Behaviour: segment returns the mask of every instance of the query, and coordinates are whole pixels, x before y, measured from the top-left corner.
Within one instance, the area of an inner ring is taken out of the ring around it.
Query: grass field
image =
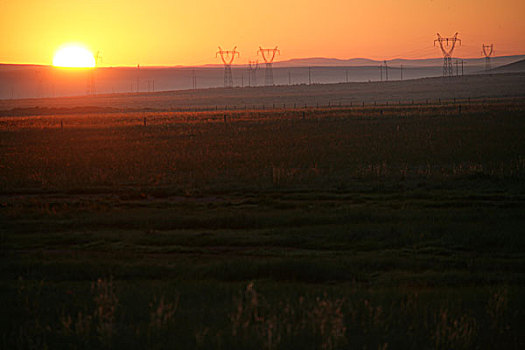
[[[190,112],[142,112],[0,117],[0,144],[1,340],[2,348],[119,348],[300,349],[519,349],[525,347],[525,235],[525,101],[504,99],[485,102],[413,105]]]
[[[440,77],[409,80],[380,82],[379,81],[330,84],[264,86],[241,88],[217,88],[190,90],[167,91],[152,93],[102,94],[99,95],[33,99],[0,99],[0,116],[39,114],[62,114],[74,109],[71,113],[84,112],[82,108],[87,107],[93,110],[122,111],[144,110],[171,111],[229,109],[249,109],[292,108],[324,106],[345,106],[371,105],[375,103],[386,104],[428,104],[449,101],[465,103],[469,100],[513,99],[520,100],[525,96],[525,72],[520,73],[468,75],[446,79]]]

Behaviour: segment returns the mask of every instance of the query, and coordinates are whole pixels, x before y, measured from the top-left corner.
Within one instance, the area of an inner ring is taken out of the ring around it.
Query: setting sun
[[[57,51],[53,59],[53,66],[60,67],[65,67],[86,68],[95,67],[96,62],[94,56],[90,51],[83,47],[74,45],[70,45],[62,48]]]

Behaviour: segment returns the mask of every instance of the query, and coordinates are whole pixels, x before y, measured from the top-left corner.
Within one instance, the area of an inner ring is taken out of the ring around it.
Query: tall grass
[[[11,328],[17,338],[4,338],[4,348],[90,348],[120,348],[124,345],[133,348],[163,348],[168,344],[183,344],[187,347],[197,348],[282,349],[300,347],[306,349],[339,349],[354,348],[377,349],[402,348],[458,349],[489,348],[500,345],[517,349],[522,344],[520,320],[510,316],[502,304],[515,304],[516,300],[509,299],[505,288],[481,293],[487,297],[486,302],[473,307],[450,307],[458,302],[450,299],[430,302],[426,298],[435,298],[440,295],[425,291],[423,300],[418,292],[403,293],[390,291],[386,294],[347,289],[327,289],[320,295],[308,293],[294,296],[282,293],[278,299],[260,292],[253,281],[232,294],[228,308],[221,310],[212,303],[205,303],[206,313],[219,315],[196,323],[186,314],[196,307],[183,304],[191,297],[177,293],[173,296],[153,296],[148,305],[123,305],[118,297],[113,279],[99,279],[91,284],[91,301],[83,301],[75,307],[83,309],[74,316],[66,311],[71,306],[63,302],[53,306],[63,309],[62,313],[54,312],[52,316],[41,314],[38,309],[48,296],[42,294],[42,283],[29,288],[20,286],[19,299],[23,304],[31,298],[33,306],[25,310],[31,318],[29,323],[14,323]],[[27,286],[32,283],[20,283]]]
[[[511,104],[471,104],[458,115],[456,106],[403,106],[301,110],[246,110],[223,112],[148,113],[147,127],[143,125],[143,113],[6,118],[0,120],[0,296],[1,348],[145,349],[185,348],[192,349],[396,349],[525,348],[521,330],[524,320],[523,266],[525,243],[522,235],[525,152],[523,102]]]

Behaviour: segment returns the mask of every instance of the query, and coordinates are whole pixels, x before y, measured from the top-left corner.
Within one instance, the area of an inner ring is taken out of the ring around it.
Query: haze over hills
[[[0,64],[0,99],[12,99],[87,95],[92,83],[96,94],[185,90],[222,87],[224,83],[224,69],[222,65],[209,65],[197,67],[155,67],[141,66],[139,71],[136,67],[100,67],[96,70],[86,69],[59,69],[49,66]],[[387,80],[402,80],[441,76],[443,59],[439,58],[410,60],[406,59],[387,60],[388,72],[382,66],[384,62],[363,58],[357,58],[346,60],[317,57],[274,62],[273,75],[274,85],[328,84],[348,82],[365,82]],[[260,63],[253,82],[245,65],[232,65],[234,87],[252,87],[265,85],[265,65]],[[458,59],[453,58],[454,75],[485,73],[485,58],[465,59],[463,67]],[[493,68],[510,64],[525,59],[525,55],[493,57],[491,62]],[[512,72],[523,71],[522,65],[512,66]]]
[[[312,57],[308,58],[299,58],[281,61],[275,61],[272,66],[281,68],[294,67],[346,67],[375,66],[384,64],[385,60],[376,60],[365,58],[356,58],[346,59],[319,57]],[[407,66],[430,67],[443,65],[443,57],[437,57],[439,58],[409,59],[399,58],[386,60],[387,64],[396,65],[402,64]],[[497,56],[491,57],[492,64],[496,66],[507,65],[525,59],[525,55],[512,55],[508,56]],[[223,66],[222,64],[216,63],[197,66],[169,65],[171,66],[140,66],[144,69],[151,68],[193,68],[206,67],[210,68]],[[41,67],[46,65],[28,64],[16,64],[0,63],[0,70],[13,70],[31,67]],[[485,64],[485,58],[469,58],[453,57],[452,60],[462,60],[465,64],[472,65],[479,65],[481,66]],[[134,66],[117,66],[113,67],[101,66],[101,68],[127,68],[134,69]],[[231,67],[243,67],[247,64],[237,64],[233,63]],[[261,65],[265,62],[259,62]]]
[[[272,66],[277,67],[285,68],[290,67],[352,67],[375,66],[384,64],[384,60],[377,60],[366,58],[356,58],[346,59],[319,57],[311,57],[309,58],[299,58],[281,61],[275,61]],[[414,59],[397,58],[393,59],[386,59],[387,65],[398,65],[402,64],[407,66],[418,67],[424,67],[441,66],[443,63],[443,57],[435,57],[437,58]],[[497,56],[491,57],[492,64],[497,66],[509,64],[520,60],[525,59],[525,55],[511,55],[509,56]],[[469,58],[453,57],[452,60],[463,60],[465,64],[473,66],[484,66],[485,62],[485,57],[475,58]],[[207,64],[202,67],[222,67],[222,64]],[[246,64],[232,64],[232,66],[237,66],[242,67]],[[261,65],[265,62],[259,62]]]
[[[500,73],[506,73],[521,72],[525,71],[525,59],[522,59],[522,60],[508,64],[492,69],[491,72]]]
[[[274,66],[279,67],[296,67],[319,66],[329,67],[330,66],[375,66],[384,64],[384,61],[375,60],[364,58],[354,58],[345,60],[343,59],[318,57],[316,58],[304,58],[281,61],[274,63]],[[405,59],[401,58],[386,60],[387,64],[394,65],[400,65],[424,67],[439,66],[443,65],[443,58],[416,59]],[[497,56],[491,58],[493,65],[503,65],[518,61],[518,60],[525,59],[525,55],[513,55],[511,56]],[[467,65],[478,65],[482,66],[485,62],[485,58],[459,58],[453,57],[453,59],[463,60]]]

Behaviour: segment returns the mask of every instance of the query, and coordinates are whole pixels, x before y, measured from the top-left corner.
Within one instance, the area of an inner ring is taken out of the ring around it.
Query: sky
[[[481,56],[481,45],[493,43],[496,56],[525,54],[525,0],[368,0],[364,1],[346,0],[268,0],[256,2],[233,0],[224,1],[204,0],[0,0],[0,63],[51,64],[56,51],[65,44],[76,43],[83,45],[93,52],[100,51],[102,58],[101,66],[196,65],[221,63],[215,54],[219,45],[226,51],[236,46],[241,56],[233,62],[243,64],[256,59],[258,47],[279,47],[282,54],[275,59],[279,61],[295,58],[322,57],[346,59],[359,57],[377,59],[442,57],[439,48],[432,46],[438,32],[444,36],[451,36],[458,31],[463,44],[455,50],[453,57],[472,58]]]

